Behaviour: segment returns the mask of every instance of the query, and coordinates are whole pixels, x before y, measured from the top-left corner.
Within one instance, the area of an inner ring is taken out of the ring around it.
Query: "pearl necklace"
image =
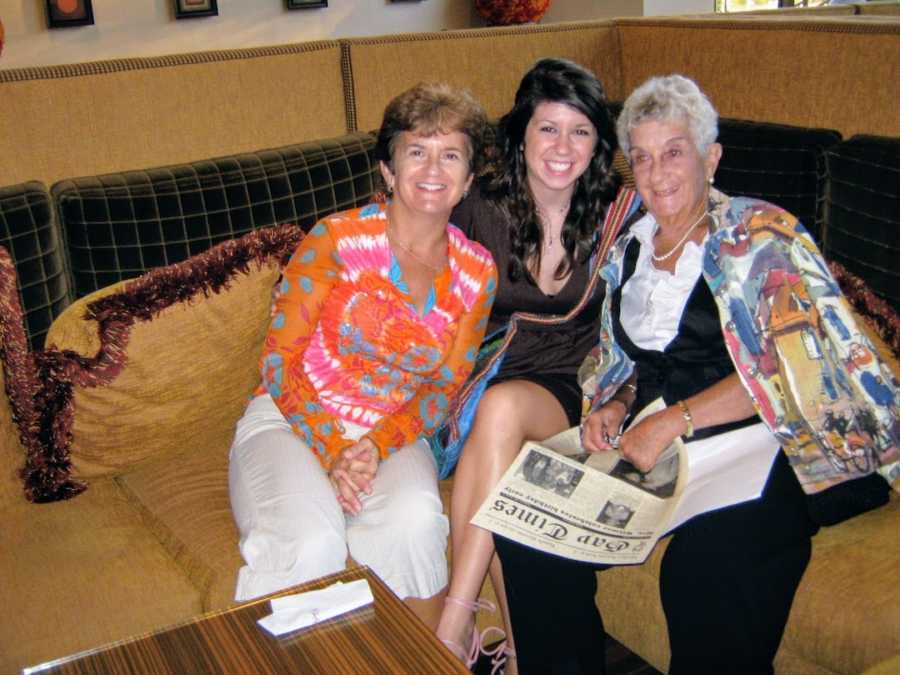
[[[430,263],[412,251],[410,247],[401,242],[391,230],[390,226],[386,227],[386,232],[389,242],[394,243],[419,263],[432,270],[433,272],[438,273],[442,272],[446,265],[446,263],[436,266]]]
[[[550,230],[550,224],[547,215],[539,204],[535,201],[535,209],[541,223],[545,225],[547,230]],[[570,208],[571,200],[558,209],[558,213],[565,218]],[[552,248],[555,241],[551,230],[548,235],[548,238],[545,243],[545,248],[549,249]]]
[[[651,253],[651,257],[654,262],[660,262],[664,261],[673,255],[686,241],[697,226],[709,215],[709,211],[705,211],[700,216],[686,231],[680,240],[666,254],[659,256]]]

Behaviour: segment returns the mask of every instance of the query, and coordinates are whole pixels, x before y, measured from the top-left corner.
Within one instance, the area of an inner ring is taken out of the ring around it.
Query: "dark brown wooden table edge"
[[[211,619],[253,606],[268,602],[272,599],[327,587],[335,583],[367,579],[370,585],[377,586],[380,594],[373,589],[373,596],[377,599],[378,595],[392,597],[399,605],[417,634],[412,637],[429,642],[447,657],[450,664],[447,674],[457,673],[464,675],[470,672],[434,634],[386,585],[368,566],[357,565],[344,570],[248,601],[224,608],[208,611],[186,620],[108,643],[32,666],[26,667],[21,671],[22,675],[36,675],[40,673],[52,672],[55,668],[113,649],[151,638],[160,634]],[[335,617],[327,622],[338,622],[342,617]]]

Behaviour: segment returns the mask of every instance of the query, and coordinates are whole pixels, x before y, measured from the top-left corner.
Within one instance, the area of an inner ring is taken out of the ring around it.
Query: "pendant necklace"
[[[386,228],[386,233],[389,241],[397,245],[410,256],[424,266],[436,273],[442,272],[446,265],[446,263],[439,266],[435,266],[421,257],[411,250],[411,248],[401,242],[391,230],[390,224]]]
[[[547,215],[539,204],[535,201],[535,209],[541,223],[545,225],[547,230],[551,230],[551,225],[547,216]],[[562,215],[564,219],[570,208],[571,200],[558,209],[558,214]],[[548,249],[553,247],[555,241],[552,231],[550,231],[544,247]]]

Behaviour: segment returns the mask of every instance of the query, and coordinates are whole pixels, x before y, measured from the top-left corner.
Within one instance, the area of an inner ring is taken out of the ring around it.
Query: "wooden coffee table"
[[[228,674],[287,673],[383,673],[387,675],[402,673],[429,675],[469,672],[440,642],[433,634],[367,567],[357,567],[225,610],[206,614],[184,624],[111,644],[27,669],[23,673],[157,674],[224,673]],[[284,636],[274,637],[257,625],[256,620],[271,613],[269,598],[325,587],[337,581],[351,581],[362,578],[368,579],[374,598],[373,604]]]

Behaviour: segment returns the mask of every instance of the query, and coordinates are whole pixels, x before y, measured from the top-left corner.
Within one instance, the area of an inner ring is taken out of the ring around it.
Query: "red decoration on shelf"
[[[494,26],[537,22],[544,16],[552,0],[475,0],[475,9],[489,24]]]
[[[3,48],[4,42],[4,29],[3,24],[1,19],[0,21],[0,55],[2,55]]]

